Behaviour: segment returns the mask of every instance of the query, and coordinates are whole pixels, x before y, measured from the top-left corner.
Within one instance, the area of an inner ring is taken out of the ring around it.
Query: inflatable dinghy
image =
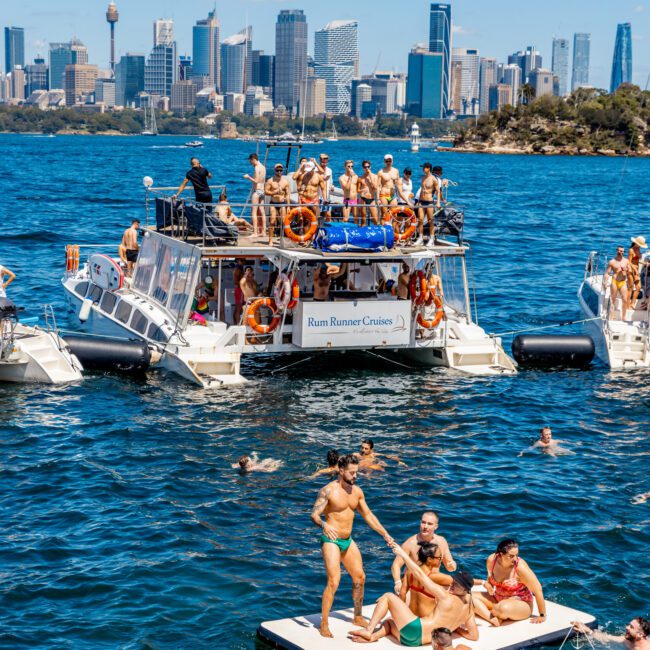
[[[532,624],[529,619],[513,623],[505,623],[499,627],[492,627],[487,622],[477,618],[480,635],[477,641],[471,642],[459,637],[454,640],[453,646],[463,643],[469,647],[478,650],[515,650],[562,642],[569,633],[572,621],[579,621],[593,628],[598,627],[595,618],[589,614],[546,600],[547,619],[541,624]],[[357,650],[361,647],[375,648],[379,650],[395,650],[400,646],[391,639],[384,638],[377,642],[368,645],[356,643],[348,638],[349,631],[358,627],[352,624],[353,609],[332,612],[329,623],[334,639],[329,639],[319,636],[320,614],[301,616],[262,623],[258,629],[258,636],[275,647],[290,650]],[[374,608],[372,604],[364,607],[363,612],[364,617],[369,620]],[[421,646],[422,650],[431,650],[431,643]]]

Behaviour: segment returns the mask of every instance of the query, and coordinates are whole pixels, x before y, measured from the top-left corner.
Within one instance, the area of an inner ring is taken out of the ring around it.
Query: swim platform
[[[496,629],[481,619],[477,619],[480,635],[479,640],[472,642],[458,638],[454,639],[454,646],[462,643],[476,650],[515,650],[560,642],[565,638],[571,627],[571,621],[579,621],[594,629],[598,623],[593,615],[546,600],[547,620],[539,624],[533,624],[528,620],[512,623],[505,623]],[[331,612],[329,626],[335,638],[329,639],[321,637],[318,630],[320,623],[320,614],[309,615],[264,622],[258,627],[258,636],[275,647],[287,650],[357,650],[361,647],[375,648],[379,650],[394,650],[400,646],[391,639],[384,638],[377,642],[367,646],[355,643],[346,636],[353,629],[358,627],[352,624],[353,609]],[[363,607],[363,615],[368,621],[374,609],[374,603]],[[420,648],[430,650],[431,643]]]

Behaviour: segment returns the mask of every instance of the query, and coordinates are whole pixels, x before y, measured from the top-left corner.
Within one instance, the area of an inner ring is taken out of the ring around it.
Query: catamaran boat
[[[440,240],[432,247],[416,247],[410,243],[416,227],[413,214],[397,225],[359,227],[352,223],[337,223],[334,209],[326,222],[293,198],[280,225],[280,235],[270,246],[267,239],[239,233],[235,226],[225,224],[204,205],[188,200],[176,202],[170,188],[149,188],[147,205],[156,207],[155,225],[149,213],[133,278],[126,279],[118,261],[102,253],[91,253],[86,264],[67,271],[62,283],[74,318],[82,330],[95,334],[143,339],[162,356],[158,365],[206,388],[244,382],[239,366],[242,355],[298,354],[309,360],[313,355],[356,350],[393,361],[445,367],[473,375],[513,374],[517,370],[498,339],[489,336],[475,321],[466,263],[469,247],[461,241]],[[245,299],[239,283],[247,266],[259,289]],[[396,291],[404,265],[408,265],[408,298],[399,300]],[[432,272],[441,278],[443,294],[430,294],[426,281]],[[325,277],[330,279],[327,298],[315,294],[315,281]],[[267,158],[282,145],[268,143],[265,164],[274,164]],[[289,169],[290,145],[285,168]]]
[[[82,379],[80,362],[70,351],[65,342],[53,328],[42,329],[36,326],[29,326],[20,322],[18,316],[19,308],[9,299],[0,296],[0,381],[5,382],[57,384],[78,381]],[[52,308],[47,308],[46,317],[51,320],[53,316]]]
[[[585,269],[584,278],[578,293],[581,310],[586,320],[586,325],[596,345],[596,352],[600,359],[612,369],[621,370],[650,367],[650,310],[640,307],[647,301],[647,289],[642,296],[624,315],[622,302],[619,294],[614,304],[611,299],[611,276],[607,273],[608,257],[595,251],[589,255]]]

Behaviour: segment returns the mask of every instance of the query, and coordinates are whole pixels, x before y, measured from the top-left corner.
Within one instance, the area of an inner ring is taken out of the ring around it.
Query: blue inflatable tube
[[[353,223],[325,223],[319,229],[314,242],[314,247],[327,252],[361,252],[365,251],[376,252],[392,249],[395,243],[393,228],[389,226],[375,226],[358,227]]]

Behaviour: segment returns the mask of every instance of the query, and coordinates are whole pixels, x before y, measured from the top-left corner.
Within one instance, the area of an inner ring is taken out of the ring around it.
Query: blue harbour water
[[[369,357],[345,355],[325,358],[273,374],[283,359],[244,360],[248,385],[219,392],[204,392],[167,374],[153,372],[143,379],[91,374],[79,385],[59,387],[0,385],[0,648],[263,648],[254,635],[259,621],[318,611],[324,579],[317,534],[308,517],[321,482],[306,477],[323,464],[326,449],[356,450],[362,437],[372,436],[380,453],[398,453],[407,465],[360,479],[369,505],[399,541],[416,531],[421,510],[434,507],[458,560],[481,576],[485,559],[502,537],[518,537],[522,555],[539,575],[547,598],[596,614],[601,625],[617,631],[634,615],[648,615],[650,503],[632,505],[633,496],[650,490],[650,374],[641,372],[613,373],[596,363],[590,371],[524,372],[512,378],[467,378],[442,370],[406,370]],[[408,143],[338,142],[308,149],[315,154],[326,146],[337,171],[346,158],[370,158],[376,169],[386,152],[392,151],[400,168],[430,159],[443,165],[447,176],[458,183],[451,196],[467,207],[467,237],[471,239],[480,323],[490,332],[506,332],[580,318],[576,296],[589,250],[614,247],[648,231],[650,160],[508,157],[408,152]],[[63,325],[66,311],[60,283],[66,243],[116,244],[133,216],[143,216],[142,176],[149,174],[158,185],[179,185],[191,155],[182,138],[39,137],[3,135],[1,167],[0,262],[18,273],[9,295],[35,315],[39,304],[52,302]],[[247,143],[208,141],[199,156],[235,201],[246,199]],[[359,519],[354,532],[366,560],[366,603],[392,587],[389,570],[392,556],[382,540]],[[285,461],[278,472],[240,476],[230,466],[244,452]],[[573,455],[521,454],[546,423]],[[350,606],[349,578],[343,578],[335,607]]]

